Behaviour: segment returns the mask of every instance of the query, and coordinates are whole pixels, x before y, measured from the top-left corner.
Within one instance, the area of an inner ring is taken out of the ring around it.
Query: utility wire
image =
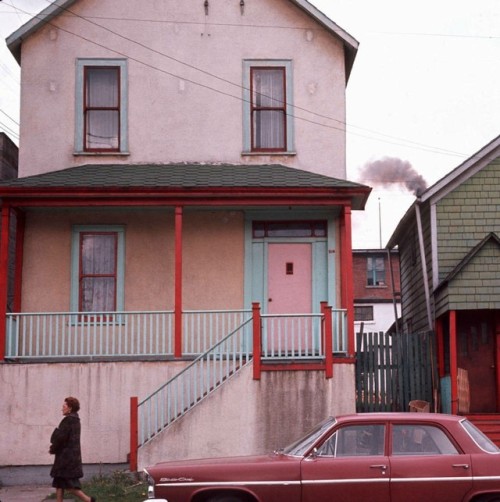
[[[339,123],[341,127],[330,126],[311,120],[293,115],[293,117],[310,123],[346,132],[370,139],[378,140],[377,139],[352,132],[346,130],[346,126],[377,135],[397,141],[397,143],[391,142],[393,144],[426,150],[432,152],[455,156],[466,157],[466,155],[458,152],[437,147],[433,147],[420,143],[399,138],[361,127],[349,124],[345,122],[292,104],[293,108],[321,118]],[[122,39],[137,45],[156,54],[167,58],[177,63],[216,79],[242,90],[249,92],[251,91],[246,87],[207,71],[160,51],[93,21],[88,17],[82,16],[67,8],[60,7],[71,15],[81,19],[110,33]],[[248,101],[238,97],[230,95],[247,103]],[[168,73],[177,78],[182,77]],[[45,0],[50,4],[50,0]],[[202,23],[192,23],[196,25]],[[117,19],[123,20],[122,17]],[[270,97],[260,94],[265,97]]]
[[[337,119],[308,110],[297,106],[290,105],[297,109],[324,119],[334,121],[339,123],[340,127],[326,124],[292,114],[290,116],[299,120],[330,129],[339,130],[350,134],[369,139],[420,150],[447,155],[463,157],[468,157],[463,153],[444,149],[427,145],[409,140],[402,139],[375,131],[351,125]],[[176,74],[159,67],[146,62],[93,40],[73,32],[56,24],[51,21],[47,21],[38,14],[34,16],[45,23],[71,35],[133,61],[150,68],[175,78],[181,79],[192,84],[231,98],[247,103],[251,103],[240,96],[236,96],[227,92],[209,85]],[[82,19],[121,38],[152,52],[172,60],[179,64],[231,85],[241,90],[250,91],[243,86],[218,76],[212,73],[180,60],[132,39],[103,26],[73,12],[66,8],[59,7],[74,16]],[[396,141],[389,141],[346,130],[346,126],[355,128],[366,132],[395,140]],[[29,15],[31,14],[17,7],[14,7],[19,11]]]

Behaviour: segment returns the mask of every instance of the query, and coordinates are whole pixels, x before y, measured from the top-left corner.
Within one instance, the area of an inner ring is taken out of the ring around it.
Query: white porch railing
[[[221,385],[251,360],[251,353],[249,349],[251,341],[247,338],[251,337],[251,319],[248,319],[235,330],[198,357],[182,371],[141,402],[137,406],[138,432],[138,446],[145,444],[174,421],[178,419]]]
[[[198,355],[207,351],[218,342],[241,326],[252,317],[252,310],[230,310],[198,311],[192,310],[183,312],[183,354],[188,355]],[[247,326],[247,330],[251,330],[251,326]],[[249,333],[249,340],[251,340],[251,333]]]
[[[174,313],[170,311],[157,311],[153,312],[136,311],[132,312],[97,312],[89,313],[67,312],[41,313],[7,313],[5,357],[10,359],[116,357],[141,357],[174,356]],[[270,360],[288,358],[299,359],[324,358],[325,339],[322,335],[323,314],[299,314],[277,315],[262,314],[261,319],[262,327],[261,358]],[[252,310],[236,310],[196,311],[183,311],[182,336],[182,355],[194,357],[204,353],[242,325],[246,325],[245,350],[252,351],[252,327],[247,323],[252,317]],[[345,310],[332,310],[331,334],[333,353],[342,354],[347,353],[347,315]]]
[[[41,313],[23,313],[7,314],[6,358],[81,357],[114,356],[152,356],[173,354],[173,312],[140,312],[99,312],[87,313],[69,312]]]
[[[297,360],[323,359],[325,355],[325,343],[322,334],[324,314],[284,314],[280,315],[266,314],[261,314],[262,332],[261,355],[263,361],[268,360],[292,359]],[[347,352],[347,310],[333,310],[332,315],[332,332],[324,336],[332,336],[332,347],[334,353],[342,354]]]

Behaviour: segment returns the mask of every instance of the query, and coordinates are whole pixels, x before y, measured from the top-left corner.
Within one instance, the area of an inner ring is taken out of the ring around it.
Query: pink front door
[[[297,354],[303,355],[312,353],[315,347],[312,318],[303,316],[292,317],[297,314],[310,314],[312,310],[312,247],[310,243],[270,243],[268,247],[268,287],[267,314],[276,316],[267,319],[265,349],[269,356],[275,356]]]
[[[268,306],[267,310],[269,314],[311,313],[312,305],[312,255],[311,244],[307,243],[295,244],[285,244],[270,243],[268,249]]]

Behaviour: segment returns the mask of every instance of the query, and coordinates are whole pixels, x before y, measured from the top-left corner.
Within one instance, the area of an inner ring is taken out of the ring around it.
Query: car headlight
[[[155,498],[154,481],[153,477],[146,471],[148,470],[144,470],[145,475],[148,486],[148,499],[153,499]]]

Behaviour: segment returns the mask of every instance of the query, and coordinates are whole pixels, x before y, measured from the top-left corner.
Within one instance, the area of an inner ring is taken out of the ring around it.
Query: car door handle
[[[462,468],[467,470],[470,467],[469,464],[452,464],[452,467],[455,468]]]
[[[373,469],[379,469],[383,471],[386,471],[388,467],[387,465],[381,464],[377,464],[369,466],[371,467],[369,468]]]

